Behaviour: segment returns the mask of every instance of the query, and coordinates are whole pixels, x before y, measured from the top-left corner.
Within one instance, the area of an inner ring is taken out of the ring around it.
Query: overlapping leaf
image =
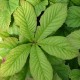
[[[0,71],[0,76],[3,77],[13,75],[16,73],[17,73],[22,69],[26,62],[26,60],[29,54],[31,46],[30,48],[30,45],[24,44],[22,45],[18,46],[10,51],[9,55],[7,55],[6,60],[5,62],[1,64]]]
[[[55,3],[67,3],[69,1],[67,0],[49,0],[50,2]]]
[[[24,36],[26,38],[31,41],[34,36],[34,34],[36,27],[37,23],[36,25],[37,21],[36,23],[36,15],[33,7],[30,3],[23,1],[20,7],[15,11],[14,16],[16,24],[20,27],[20,35]]]
[[[71,0],[74,4],[79,5],[80,5],[80,0]]]
[[[80,70],[76,69],[75,69],[71,71],[70,76],[71,80],[80,80]]]
[[[71,45],[68,40],[64,37],[57,36],[57,38],[55,35],[54,37],[50,37],[42,40],[40,42],[39,40],[39,45],[49,54],[55,56],[59,58],[66,59],[71,59],[78,56],[78,50],[76,49],[72,46]]]
[[[42,51],[39,47],[34,45],[31,50],[30,57],[30,68],[32,75],[35,80],[52,80],[53,75],[52,77],[53,74],[53,71],[51,66],[49,62]]]
[[[71,33],[71,34],[67,36],[68,39],[75,48],[80,49],[80,30],[78,30]]]
[[[48,5],[48,0],[26,0],[29,2],[34,6],[37,17],[38,16],[42,13],[41,12],[45,10],[47,5]]]
[[[67,4],[57,3],[53,5],[48,8],[42,16],[40,20],[40,25],[42,26],[38,27],[36,34],[36,39],[39,40],[40,40],[46,37],[52,33],[54,33],[61,27],[65,20],[67,15],[67,5],[65,5]]]
[[[0,56],[4,57],[6,55],[10,52],[9,51],[18,45],[18,39],[13,37],[9,37],[0,42]]]
[[[66,23],[68,26],[69,27],[74,27],[72,28],[79,27],[80,25],[80,7],[76,6],[71,6],[68,11],[68,16],[66,22]]]
[[[8,0],[10,1],[4,0],[0,0],[0,21],[1,19],[0,24],[0,28],[4,30],[8,30],[11,20],[11,15],[15,9],[19,6],[19,0],[14,1],[16,0]],[[5,13],[6,13],[6,14],[5,15]]]

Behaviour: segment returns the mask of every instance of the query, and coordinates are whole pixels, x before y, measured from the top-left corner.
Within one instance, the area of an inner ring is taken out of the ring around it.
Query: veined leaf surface
[[[34,79],[37,80],[52,80],[53,75],[52,77],[53,74],[53,71],[51,66],[49,62],[46,57],[42,51],[38,46],[34,45],[31,50],[30,57],[30,67],[31,73]]]
[[[6,60],[5,62],[1,64],[0,71],[0,76],[3,77],[14,75],[14,74],[19,72],[23,67],[25,64],[30,51],[30,47],[31,49],[30,45],[26,44],[24,44],[19,46],[18,46],[10,51],[9,55],[7,55]]]
[[[26,38],[31,41],[33,39],[35,30],[36,30],[37,21],[36,20],[36,16],[33,6],[29,3],[25,1],[23,1],[20,7],[15,11],[14,16],[16,24],[20,27],[20,35],[22,35]]]
[[[52,37],[46,38],[37,43],[43,48],[41,49],[43,49],[49,54],[57,57],[65,60],[67,59],[71,59],[78,56],[78,50],[73,47],[65,37],[56,36]]]
[[[39,40],[43,39],[52,33],[55,33],[62,25],[65,21],[67,14],[67,5],[65,4],[59,3],[55,3],[57,4],[54,4],[47,9],[46,10],[42,16],[40,20],[40,27],[38,27],[36,34],[36,39]]]

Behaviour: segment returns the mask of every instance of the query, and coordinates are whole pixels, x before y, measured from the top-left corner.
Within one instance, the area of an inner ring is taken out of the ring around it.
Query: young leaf
[[[37,23],[36,20],[36,16],[33,6],[29,3],[25,1],[23,1],[20,7],[15,11],[14,16],[16,24],[20,27],[20,35],[22,35],[26,38],[31,41],[34,36],[34,34],[36,27]]]
[[[55,36],[54,37],[50,37],[42,40],[37,43],[43,48],[41,49],[43,49],[49,54],[57,57],[65,60],[66,59],[71,59],[78,56],[78,50],[73,47],[65,37]]]
[[[30,45],[26,44],[24,44],[19,46],[18,46],[15,48],[11,50],[9,55],[7,55],[6,60],[5,62],[1,64],[0,71],[0,76],[3,77],[14,75],[14,74],[19,72],[23,67],[26,62],[26,60],[29,54],[31,46],[30,48]]]
[[[38,46],[34,45],[31,50],[30,57],[30,67],[31,73],[34,79],[37,80],[52,80],[53,75],[53,71],[51,66],[49,62],[42,51]]]
[[[71,80],[80,80],[80,70],[76,69],[75,69],[71,71],[70,76]]]
[[[48,0],[26,0],[29,2],[34,6],[37,17],[38,16],[42,13],[41,12],[45,10],[47,5],[48,5]]]
[[[68,39],[75,48],[80,49],[80,30],[78,30],[71,33],[71,34],[67,36]]]
[[[74,27],[72,28],[79,27],[80,25],[80,7],[76,6],[71,6],[68,11],[68,16],[66,22],[66,23],[68,26],[69,27]]]
[[[65,4],[59,3],[57,3],[53,5],[48,8],[42,16],[40,20],[40,22],[41,26],[37,28],[39,29],[37,30],[36,35],[36,39],[39,40],[40,40],[46,37],[52,33],[53,32],[54,33],[61,27],[65,20],[67,15],[67,5]]]

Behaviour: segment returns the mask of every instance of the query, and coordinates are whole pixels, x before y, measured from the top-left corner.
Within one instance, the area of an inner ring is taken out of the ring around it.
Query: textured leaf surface
[[[0,72],[0,76],[4,77],[7,76],[14,75],[14,74],[19,72],[23,67],[26,62],[26,60],[29,54],[30,49],[30,45],[24,44],[19,46],[18,46],[10,51],[10,54],[6,57],[6,61],[5,62],[1,64]]]
[[[3,40],[5,41],[0,42],[0,48],[12,48],[16,46],[17,46],[18,42],[18,39],[14,37],[9,37],[5,39]]]
[[[48,0],[26,0],[29,2],[34,6],[37,17],[38,16],[42,13],[41,12],[45,10],[47,5],[48,5]]]
[[[8,30],[10,23],[10,19],[11,21],[10,17],[11,18],[9,10],[0,10],[0,28],[3,30]],[[5,13],[6,13],[6,14],[5,15]]]
[[[19,35],[19,27],[15,25],[15,22],[13,25],[12,24],[8,30],[8,33],[12,35]]]
[[[11,20],[11,15],[14,11],[19,5],[19,0],[7,0],[9,1],[5,0],[0,0],[0,28],[4,30],[8,30]],[[6,13],[6,14],[5,15],[5,13]]]
[[[67,36],[68,39],[75,48],[80,49],[80,30],[78,30],[71,33],[71,34]]]
[[[66,23],[68,26],[69,27],[79,27],[80,25],[80,7],[76,6],[71,6],[68,11],[68,16],[66,22]]]
[[[55,57],[48,55],[47,57],[51,64],[54,70],[54,72],[56,72],[61,79],[64,80],[68,80],[69,78],[70,69],[69,66],[65,65],[64,61],[63,60],[56,57]],[[55,80],[57,79],[52,79]]]
[[[23,69],[18,73],[12,76],[11,76],[9,80],[25,80],[26,75],[27,71],[27,67],[25,67],[27,66],[23,67]]]
[[[80,80],[80,70],[76,69],[75,69],[71,71],[70,76],[71,80]]]
[[[78,56],[78,63],[80,66],[80,53]]]
[[[37,23],[36,25],[37,20],[36,22],[36,16],[33,6],[29,3],[25,1],[23,1],[20,7],[15,11],[14,16],[16,24],[20,27],[20,33],[22,36],[23,34],[25,38],[26,37],[28,40],[32,40],[33,36],[34,38],[34,34],[36,27]]]
[[[0,56],[4,57],[5,56],[9,53],[9,51],[18,45],[18,39],[13,37],[9,37],[0,42]]]
[[[53,68],[62,80],[69,80],[69,76],[70,70],[69,66],[68,66],[63,63],[64,64],[54,65],[53,64]]]
[[[49,0],[50,2],[55,3],[67,3],[69,1],[67,0]]]
[[[48,8],[42,16],[40,20],[40,25],[42,26],[38,27],[36,35],[36,39],[38,39],[39,40],[44,38],[51,34],[53,32],[54,33],[61,27],[65,20],[67,15],[67,5],[65,4],[59,3],[57,3],[53,5]]]
[[[80,5],[80,0],[71,0],[74,4],[79,5]]]
[[[52,77],[53,73],[51,72],[53,72],[52,68],[49,62],[42,51],[39,47],[34,45],[31,50],[30,57],[30,67],[31,73],[34,79],[37,80],[52,80],[52,79],[53,75]]]
[[[43,40],[39,42],[39,45],[49,54],[55,56],[59,58],[66,59],[71,59],[78,56],[78,50],[73,47],[65,37],[55,36],[53,37],[51,37],[44,39]]]
[[[11,14],[14,12],[19,5],[19,0],[9,0],[9,6]]]

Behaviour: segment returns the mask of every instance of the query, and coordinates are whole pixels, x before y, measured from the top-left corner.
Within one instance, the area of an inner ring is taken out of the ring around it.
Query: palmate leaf
[[[38,16],[42,13],[41,12],[45,10],[47,5],[48,5],[48,0],[26,0],[29,2],[34,6],[37,17]]]
[[[53,75],[53,71],[51,66],[49,62],[46,57],[42,51],[37,45],[33,45],[32,50],[31,48],[30,59],[30,67],[31,73],[34,79],[37,80],[52,80]]]
[[[80,49],[80,30],[77,30],[73,32],[67,36],[68,39],[75,48]]]
[[[71,80],[80,80],[80,70],[76,69],[75,69],[71,71],[70,76]]]
[[[26,38],[31,41],[34,36],[34,31],[35,33],[37,23],[36,18],[36,16],[33,6],[29,3],[25,1],[23,1],[20,7],[15,11],[14,16],[16,24],[20,27],[20,35],[22,35]]]
[[[46,37],[52,33],[53,32],[54,33],[61,27],[65,20],[67,15],[67,5],[65,4],[59,3],[55,3],[57,4],[54,4],[48,8],[42,16],[40,20],[40,25],[42,26],[38,27],[36,34],[36,39],[39,40],[40,40]]]
[[[24,44],[19,46],[18,46],[10,51],[9,55],[7,55],[6,60],[5,62],[1,64],[0,71],[0,76],[3,77],[14,75],[16,73],[17,73],[22,69],[26,62],[26,60],[29,54],[31,46],[30,48],[30,45],[26,44]]]
[[[66,22],[66,23],[68,26],[69,27],[74,27],[72,28],[79,27],[80,27],[80,7],[76,6],[71,6],[68,11],[68,16]]]
[[[57,57],[65,60],[67,59],[71,59],[78,56],[78,50],[73,47],[65,37],[55,36],[54,37],[50,37],[42,40],[37,43],[42,47],[43,51],[44,50],[49,54]]]

